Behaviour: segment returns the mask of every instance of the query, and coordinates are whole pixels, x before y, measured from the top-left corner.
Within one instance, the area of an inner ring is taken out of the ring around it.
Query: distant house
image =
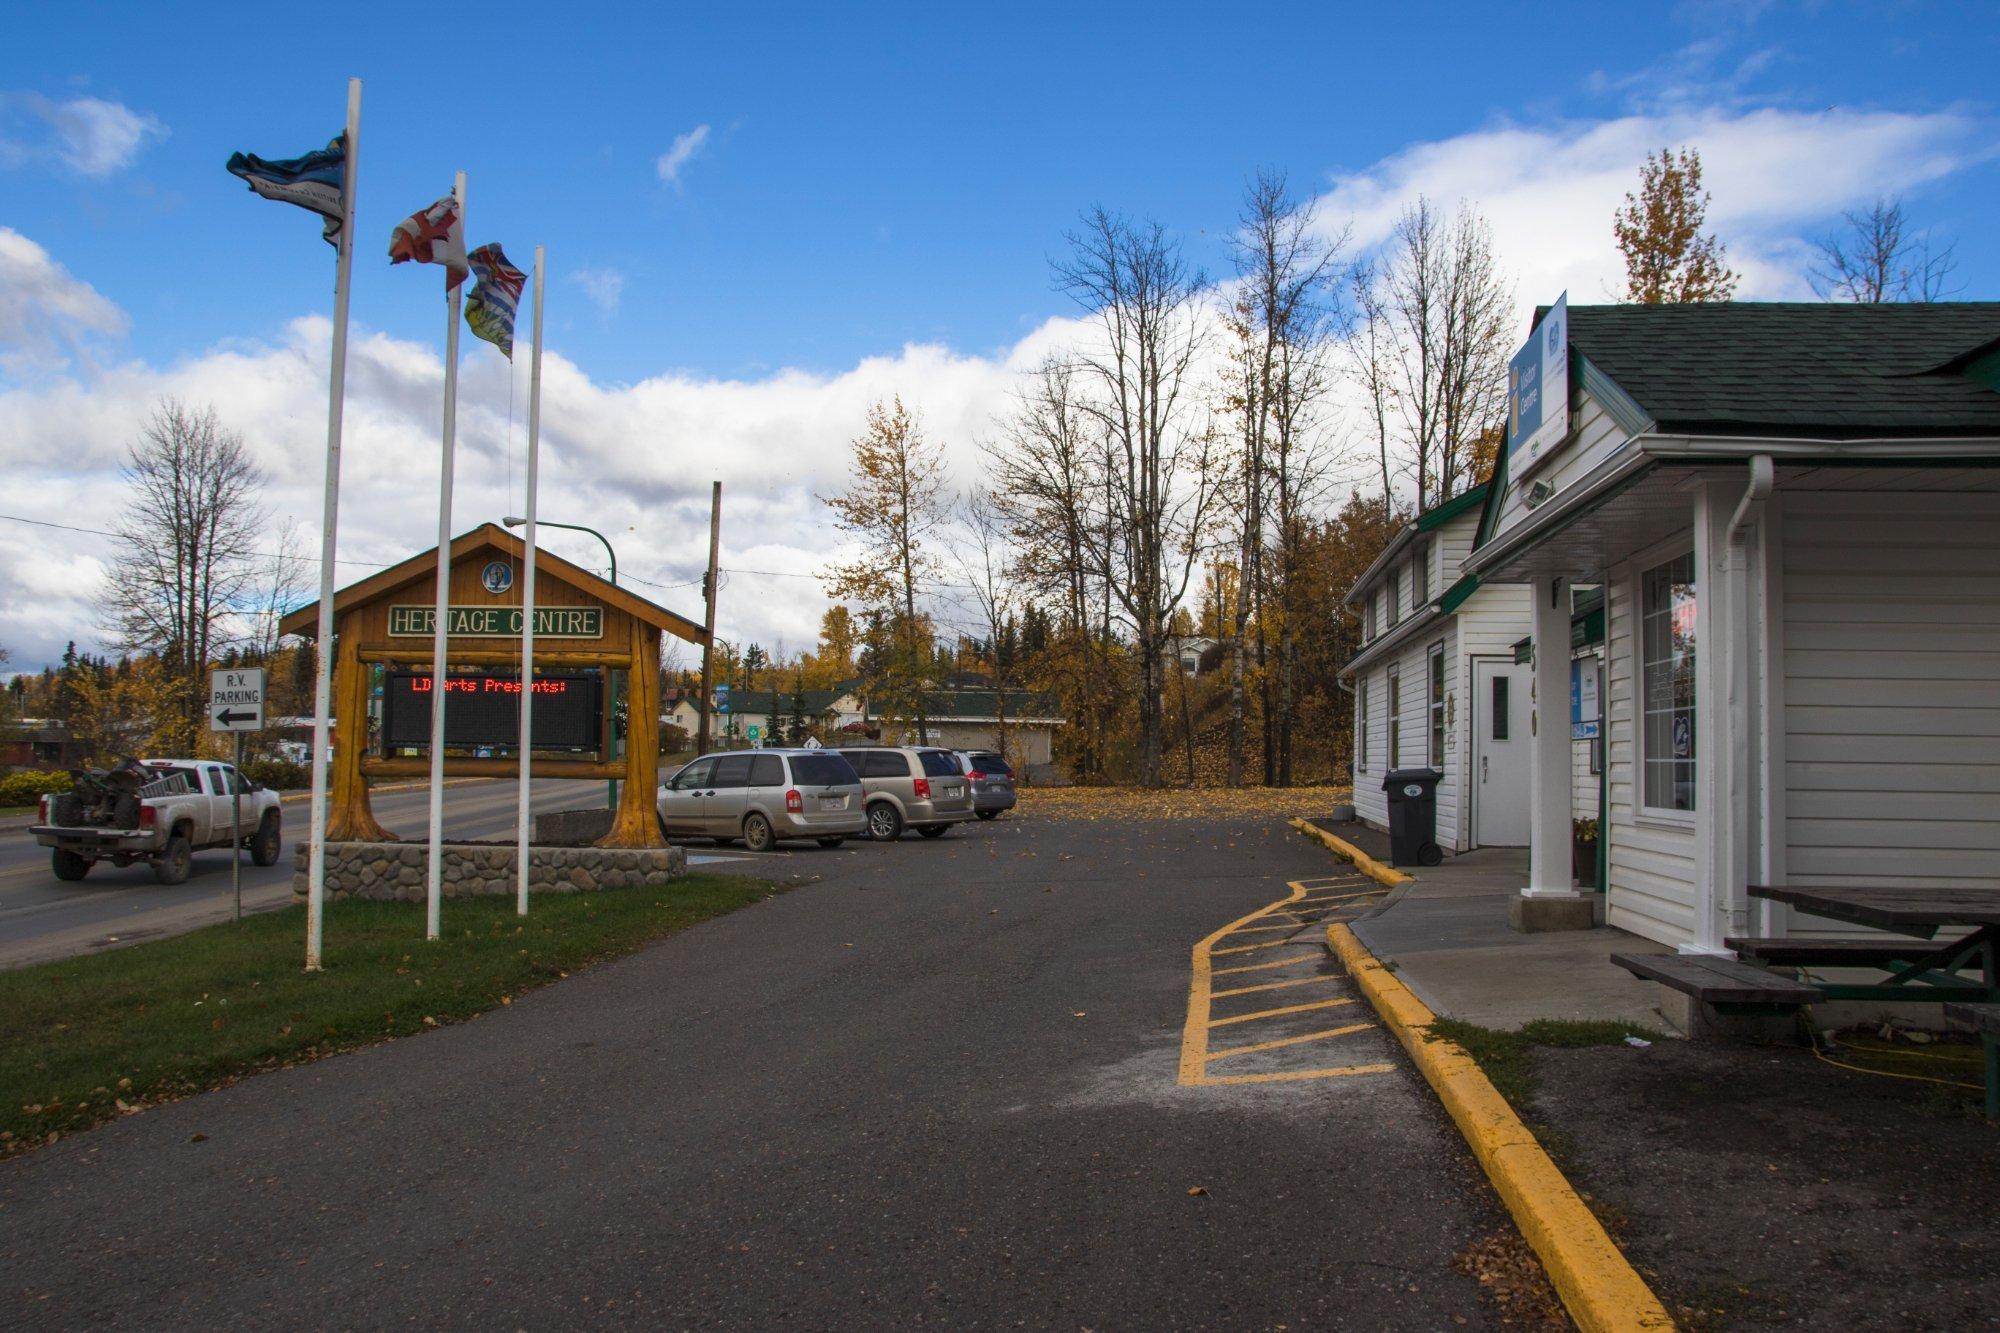
[[[64,767],[76,762],[76,745],[67,726],[60,722],[34,718],[24,718],[0,730],[0,765],[37,768]]]

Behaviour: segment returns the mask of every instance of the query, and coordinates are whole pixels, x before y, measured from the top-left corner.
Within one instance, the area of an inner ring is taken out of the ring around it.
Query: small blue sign
[[[1588,740],[1598,738],[1601,730],[1601,714],[1598,685],[1598,672],[1596,659],[1587,657],[1572,659],[1570,675],[1570,719],[1572,740]]]
[[[1509,460],[1522,467],[1533,462],[1568,432],[1567,292],[1544,315],[1529,339],[1509,362],[1508,389],[1507,448]]]
[[[510,590],[514,582],[514,573],[510,563],[500,560],[494,560],[485,565],[481,574],[482,585],[490,594],[499,595]]]

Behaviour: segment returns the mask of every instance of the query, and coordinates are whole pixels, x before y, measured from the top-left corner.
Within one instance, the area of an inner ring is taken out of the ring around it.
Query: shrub
[[[63,770],[44,771],[22,770],[0,778],[0,806],[22,806],[34,804],[43,793],[70,791],[72,786],[70,774]]]
[[[266,759],[246,762],[243,771],[249,779],[269,788],[281,790],[303,789],[311,784],[310,770],[307,765],[281,759]]]

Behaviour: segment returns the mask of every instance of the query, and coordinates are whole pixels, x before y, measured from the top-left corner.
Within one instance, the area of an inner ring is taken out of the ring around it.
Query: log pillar
[[[360,656],[360,615],[351,613],[340,618],[336,633],[333,674],[335,723],[333,760],[331,768],[327,841],[398,841],[395,835],[381,826],[374,818],[367,781],[361,767],[368,741],[368,677]]]
[[[659,761],[658,723],[660,700],[660,631],[633,618],[630,636],[631,656],[628,668],[627,707],[626,770],[611,830],[595,845],[607,848],[657,848],[667,845],[659,827],[656,805]]]

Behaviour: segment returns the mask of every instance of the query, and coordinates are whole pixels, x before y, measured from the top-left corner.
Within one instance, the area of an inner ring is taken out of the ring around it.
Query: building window
[[[1412,602],[1413,610],[1429,602],[1431,596],[1430,592],[1429,549],[1427,543],[1422,543],[1417,546],[1412,562]]]
[[[1386,624],[1393,627],[1399,621],[1399,609],[1401,586],[1401,572],[1399,568],[1391,571],[1386,589]]]
[[[1644,572],[1641,581],[1641,739],[1643,763],[1643,805],[1653,809],[1682,812],[1695,810],[1696,740],[1696,709],[1695,688],[1697,587],[1692,552]]]
[[[1366,772],[1368,765],[1368,678],[1363,675],[1356,696],[1355,751],[1357,758],[1357,771]]]
[[[1443,769],[1445,760],[1445,658],[1443,644],[1437,644],[1431,648],[1429,658],[1429,701],[1430,740],[1429,763],[1433,769]]]
[[[1400,700],[1399,673],[1392,670],[1387,676],[1388,766],[1393,770],[1400,767]]]
[[[1510,739],[1510,677],[1496,673],[1491,679],[1492,698],[1490,732],[1492,740],[1503,741]]]
[[[1371,592],[1364,601],[1364,638],[1372,640],[1377,631],[1377,602],[1376,595]]]

